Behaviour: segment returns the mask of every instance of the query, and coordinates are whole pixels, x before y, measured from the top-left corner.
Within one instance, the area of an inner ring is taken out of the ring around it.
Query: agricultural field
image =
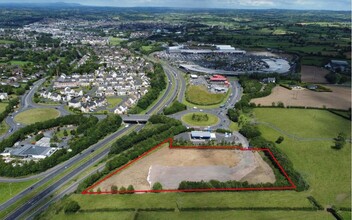
[[[271,168],[261,157],[258,152],[234,150],[198,149],[170,149],[166,143],[144,157],[135,162],[125,169],[117,173],[94,187],[93,191],[111,191],[111,186],[115,185],[119,187],[133,185],[135,190],[150,190],[153,185],[157,182],[161,183],[164,189],[177,189],[179,185],[182,181],[203,181],[218,180],[223,182],[231,180],[241,181],[242,182],[247,181],[251,184],[275,182],[275,176]]]
[[[191,85],[187,87],[187,88],[185,96],[186,96],[186,100],[191,103],[194,104],[202,106],[213,105],[221,103],[225,98],[228,95],[226,94],[216,94],[208,92],[206,88],[203,86],[193,86]]]
[[[219,118],[216,116],[212,114],[206,113],[190,113],[183,115],[181,119],[182,121],[191,126],[211,126],[215,125],[219,122]],[[199,115],[199,121],[198,119],[197,115],[198,117]]]
[[[313,83],[328,83],[328,82],[325,78],[325,74],[326,76],[329,72],[329,71],[325,69],[320,67],[312,66],[302,65],[301,70],[301,78],[302,82]]]
[[[14,117],[14,120],[19,123],[26,124],[26,125],[31,124],[38,122],[46,121],[47,120],[56,118],[60,116],[60,112],[54,109],[48,108],[38,108],[36,109],[31,109],[20,113]]]
[[[333,145],[333,139],[340,132],[344,132],[350,139],[351,127],[350,121],[324,110],[286,109],[255,108],[254,114],[259,123],[259,127],[263,137],[271,141],[275,141],[280,136],[284,136],[284,141],[277,146],[289,157],[293,164],[295,169],[303,175],[310,185],[310,189],[306,193],[310,194],[325,207],[329,205],[334,205],[338,207],[350,207],[351,201],[351,144],[347,143],[345,147],[341,150],[335,150],[330,147]]]
[[[332,90],[332,92],[317,92],[306,89],[300,90],[291,90],[284,88],[280,86],[276,86],[272,91],[272,93],[268,96],[261,98],[252,99],[251,102],[265,106],[271,106],[274,101],[274,103],[281,102],[286,106],[299,106],[314,107],[323,108],[324,106],[327,108],[343,109],[346,110],[351,107],[351,87],[346,87],[330,85],[323,85],[327,88]]]

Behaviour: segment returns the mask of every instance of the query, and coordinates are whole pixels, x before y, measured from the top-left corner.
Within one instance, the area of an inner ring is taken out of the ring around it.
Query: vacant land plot
[[[351,145],[347,144],[342,150],[335,150],[330,147],[334,144],[332,140],[326,140],[326,138],[335,138],[339,132],[344,132],[350,137],[351,129],[350,121],[323,110],[285,109],[255,109],[254,112],[257,120],[269,123],[282,130],[280,132],[265,124],[259,125],[260,130],[265,138],[271,141],[275,141],[280,136],[284,136],[285,139],[278,147],[284,151],[292,162],[295,169],[302,174],[304,178],[308,181],[310,188],[306,193],[315,197],[323,206],[334,205],[340,207],[350,207],[351,201]],[[321,138],[321,140],[302,140],[301,138]],[[294,133],[294,138],[289,135]]]
[[[225,98],[226,96],[226,94],[216,94],[208,92],[208,90],[203,86],[188,86],[186,92],[186,100],[191,103],[193,104],[200,105],[212,105],[221,103]]]
[[[22,112],[15,116],[15,121],[20,123],[27,124],[32,124],[38,122],[47,121],[45,120],[53,119],[59,117],[60,113],[60,112],[54,109],[48,108],[38,108],[36,109],[32,109]]]
[[[328,82],[325,78],[325,77],[329,72],[329,71],[321,67],[312,66],[302,65],[301,70],[301,78],[302,82],[315,83],[328,83]]]
[[[99,188],[103,191],[110,191],[112,185],[123,186],[133,185],[136,190],[149,190],[155,182],[159,182],[163,185],[164,189],[177,189],[180,182],[185,181],[209,181],[213,179],[221,181],[235,180],[238,181],[247,181],[254,184],[264,182],[275,183],[275,177],[273,172],[269,165],[264,162],[260,155],[256,152],[235,150],[197,149],[170,149],[166,143],[165,145],[159,148],[155,151],[134,163],[127,168],[116,174],[95,187],[95,191]]]
[[[270,106],[274,102],[283,102],[285,106],[296,106],[317,107],[321,108],[323,107],[341,109],[349,109],[351,106],[351,88],[330,85],[328,86],[324,86],[332,90],[332,92],[316,92],[305,89],[303,90],[289,90],[280,86],[276,86],[272,91],[272,94],[266,97],[254,99],[251,100],[251,102],[265,106]]]

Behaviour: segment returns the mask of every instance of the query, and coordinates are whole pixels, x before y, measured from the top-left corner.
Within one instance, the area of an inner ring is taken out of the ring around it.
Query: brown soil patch
[[[312,66],[302,65],[301,70],[301,78],[302,82],[319,83],[327,83],[329,82],[325,79],[325,75],[326,75],[330,72],[324,68]]]
[[[135,190],[150,190],[154,182],[161,182],[164,189],[176,189],[182,180],[195,181],[216,179],[220,181],[232,180],[247,181],[250,183],[275,182],[275,175],[270,167],[261,157],[257,152],[235,150],[207,149],[171,149],[167,146],[163,146],[150,154],[134,163],[127,168],[109,178],[98,185],[94,189],[95,192],[99,187],[102,191],[110,191],[112,184],[119,187],[124,186],[133,185]]]
[[[328,108],[345,109],[349,109],[351,105],[351,87],[347,87],[328,85],[330,86],[324,85],[325,87],[330,88],[333,92],[316,92],[305,89],[303,90],[289,90],[280,86],[277,86],[273,89],[272,94],[266,97],[254,99],[253,98],[251,102],[265,106],[271,106],[273,102],[283,102],[285,106],[296,106],[317,107],[321,108],[324,106]]]

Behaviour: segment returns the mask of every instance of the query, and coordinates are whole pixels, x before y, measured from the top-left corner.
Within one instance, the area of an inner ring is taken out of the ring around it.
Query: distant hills
[[[46,3],[27,3],[23,2],[25,3],[0,3],[0,7],[13,7],[17,8],[24,7],[28,7],[39,8],[37,7],[44,8],[49,8],[53,7],[57,8],[58,7],[63,8],[80,7],[84,7],[84,6],[78,3],[68,3],[64,2]]]

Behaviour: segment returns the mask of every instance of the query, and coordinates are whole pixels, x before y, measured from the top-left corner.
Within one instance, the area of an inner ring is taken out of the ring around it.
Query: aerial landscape
[[[120,0],[65,0],[61,2],[38,0],[0,1],[0,219],[95,219],[153,220],[158,219],[251,219],[262,220],[283,219],[334,220],[351,219],[351,0],[294,0],[290,1],[282,0]]]

